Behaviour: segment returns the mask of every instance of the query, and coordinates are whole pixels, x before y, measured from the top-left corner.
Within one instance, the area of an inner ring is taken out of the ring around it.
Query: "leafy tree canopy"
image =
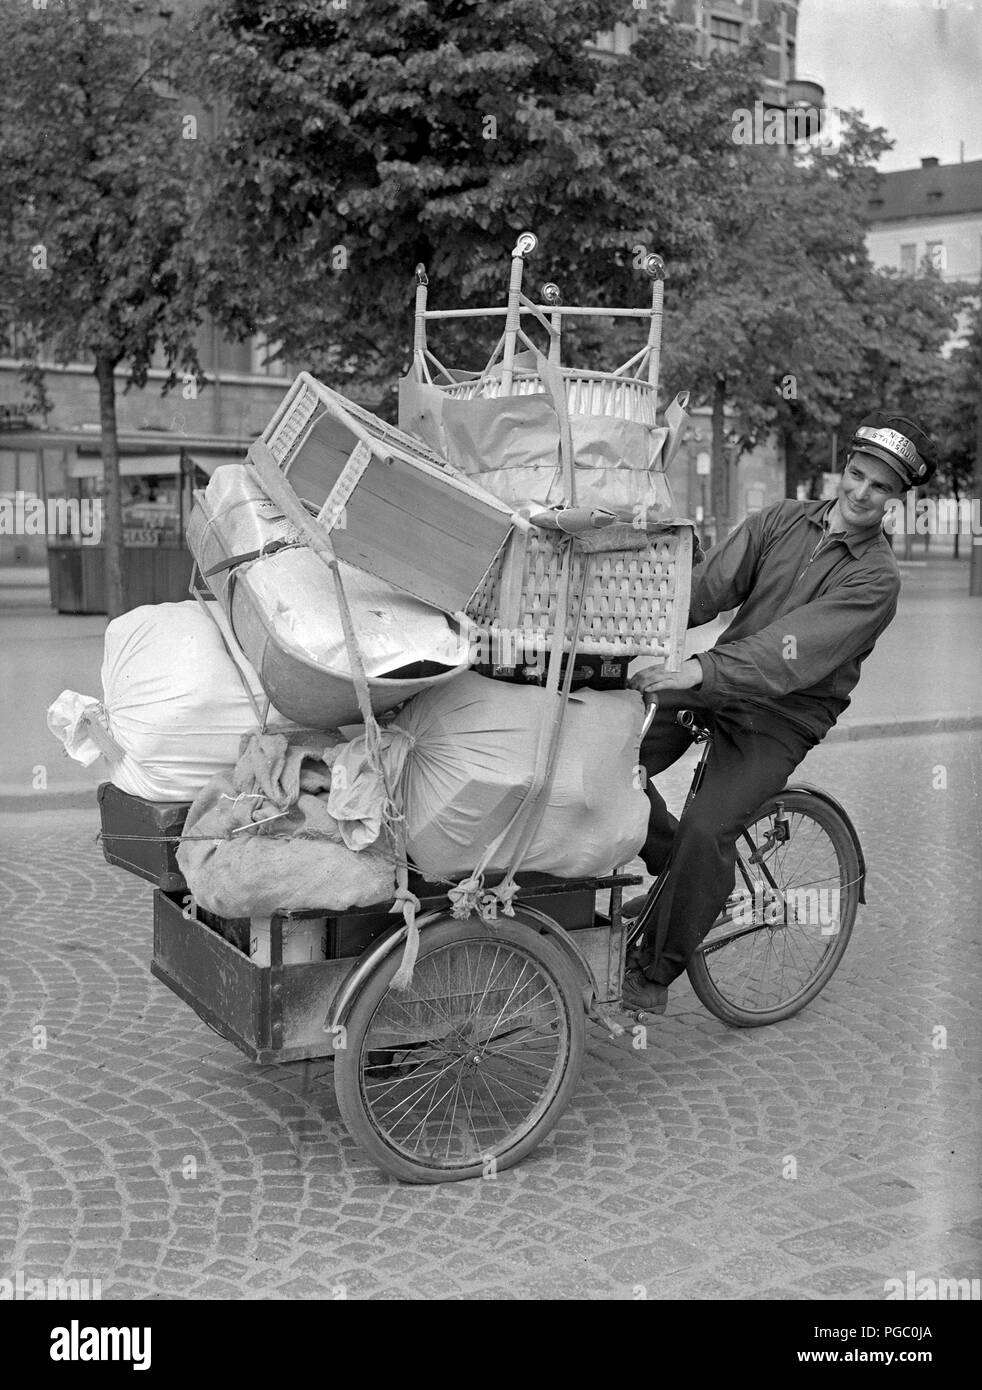
[[[672,22],[651,12],[631,56],[600,58],[586,44],[625,15],[622,0],[375,0],[338,8],[329,0],[223,0],[204,16],[195,85],[222,102],[223,124],[213,167],[213,194],[201,231],[234,287],[227,299],[249,305],[245,321],[263,323],[288,355],[335,381],[392,380],[409,360],[414,266],[426,264],[433,308],[503,303],[510,252],[519,231],[533,229],[541,245],[528,274],[533,291],[548,278],[558,282],[568,303],[642,304],[646,293],[634,266],[637,246],[660,252],[671,266],[673,292],[699,275],[720,253],[714,217],[719,203],[736,194],[743,176],[732,140],[732,110],[753,101],[757,67],[754,53],[701,65],[692,62],[690,38]],[[441,357],[455,365],[478,366],[494,343],[487,324],[440,335]]]
[[[872,408],[898,406],[925,413],[938,396],[943,369],[939,351],[954,324],[959,292],[931,274],[916,278],[874,270],[865,247],[867,202],[876,177],[875,161],[889,145],[882,131],[869,129],[853,111],[844,115],[839,140],[820,151],[813,146],[780,157],[771,146],[744,149],[745,196],[719,210],[721,254],[712,270],[669,306],[666,322],[668,375],[673,384],[691,383],[700,399],[709,400],[717,388],[736,409],[738,445],[746,449],[773,428],[783,434],[790,461],[788,487],[827,468],[832,430],[848,430]]]
[[[5,190],[0,213],[0,294],[23,330],[31,330],[56,360],[99,358],[130,365],[134,382],[141,386],[158,343],[172,361],[196,361],[193,344],[200,279],[183,243],[196,143],[186,139],[181,106],[159,88],[172,45],[165,32],[140,32],[135,6],[122,0],[105,0],[98,8],[81,0],[54,0],[38,9],[23,1],[0,10],[0,185]]]

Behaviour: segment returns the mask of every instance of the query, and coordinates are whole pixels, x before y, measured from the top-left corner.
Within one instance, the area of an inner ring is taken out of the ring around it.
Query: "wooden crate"
[[[307,373],[300,373],[261,438],[296,494],[317,514],[339,558],[446,612],[460,612],[480,585],[507,538],[512,524],[512,509],[449,469],[445,462],[419,442],[354,405]]]

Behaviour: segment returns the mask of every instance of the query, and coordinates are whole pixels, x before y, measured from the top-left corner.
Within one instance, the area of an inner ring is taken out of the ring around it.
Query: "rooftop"
[[[871,223],[910,218],[925,218],[982,212],[982,159],[947,165],[928,159],[918,168],[881,174],[877,192],[868,203],[868,217]]]

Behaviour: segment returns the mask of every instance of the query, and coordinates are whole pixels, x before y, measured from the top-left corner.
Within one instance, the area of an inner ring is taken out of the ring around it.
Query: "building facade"
[[[612,31],[597,36],[596,47],[599,51],[615,54],[628,53],[649,15],[660,12],[669,14],[691,33],[695,56],[706,59],[714,52],[728,53],[737,50],[759,35],[765,43],[764,88],[762,98],[782,105],[795,98],[797,30],[800,0],[633,0],[634,19],[617,24]]]
[[[935,157],[925,157],[918,168],[880,174],[878,189],[869,201],[867,247],[875,266],[896,269],[914,275],[929,264],[947,281],[982,282],[982,159],[943,166]]]
[[[184,547],[183,532],[192,488],[219,463],[241,458],[249,444],[263,429],[289,385],[287,365],[269,361],[264,339],[229,344],[210,324],[203,329],[202,358],[209,384],[199,391],[189,378],[163,394],[169,373],[161,367],[152,369],[146,388],[126,390],[127,373],[118,371],[116,400],[126,545],[143,553],[132,557],[136,570],[151,565],[162,574],[168,568],[163,551]],[[83,504],[98,496],[102,481],[98,388],[92,363],[83,361],[61,364],[42,360],[44,387],[52,408],[43,415],[37,411],[21,375],[21,358],[0,358],[0,500],[65,498]],[[47,564],[53,553],[81,547],[79,537],[49,535],[37,528],[34,534],[0,534],[0,566],[35,566]],[[102,596],[87,586],[89,597],[60,595],[61,611],[98,611]],[[53,565],[85,566],[94,573],[99,568],[101,548],[93,545],[91,555],[52,561]],[[159,548],[160,554],[148,556],[149,548]]]

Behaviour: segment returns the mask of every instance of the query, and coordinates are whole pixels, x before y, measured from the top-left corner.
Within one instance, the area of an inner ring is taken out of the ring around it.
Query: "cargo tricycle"
[[[652,302],[645,309],[567,306],[551,281],[536,304],[521,292],[524,261],[537,242],[524,233],[514,248],[506,307],[436,311],[427,307],[425,267],[418,266],[414,365],[400,392],[401,432],[367,416],[304,373],[249,456],[255,485],[270,501],[249,547],[204,502],[192,534],[197,561],[270,698],[287,717],[325,729],[359,712],[365,725],[412,692],[365,678],[351,621],[344,627],[350,660],[344,681],[280,650],[276,628],[249,596],[248,577],[286,548],[306,544],[332,570],[341,614],[347,613],[339,562],[348,562],[481,629],[492,646],[474,665],[491,679],[528,680],[529,668],[504,652],[549,650],[545,683],[550,729],[521,807],[545,806],[578,657],[589,658],[587,676],[625,688],[628,663],[639,655],[679,668],[688,620],[694,524],[677,516],[665,471],[687,420],[683,392],[658,420],[657,401],[664,263],[654,254],[644,261]],[[251,919],[220,919],[194,903],[172,857],[181,828],[170,808],[156,833],[125,833],[126,815],[108,820],[103,806],[104,852],[155,883],[153,972],[220,1034],[261,1064],[333,1057],[339,1112],[351,1133],[382,1170],[402,1180],[428,1183],[484,1176],[519,1162],[552,1130],[576,1090],[589,1021],[617,1038],[646,1019],[620,1008],[628,954],[654,918],[670,864],[643,896],[624,904],[624,889],[644,880],[619,868],[598,877],[561,878],[522,871],[519,851],[501,885],[487,869],[500,841],[491,841],[471,877],[493,891],[465,904],[454,887],[411,875],[398,900],[331,913],[316,905],[270,917],[265,952],[256,951]],[[751,1027],[788,1019],[823,989],[846,949],[866,878],[860,842],[841,806],[819,789],[795,784],[760,806],[739,836],[734,892],[687,967],[698,1000],[729,1025]],[[646,319],[647,343],[613,373],[564,369],[560,362],[564,319],[593,314]],[[486,314],[504,319],[504,331],[484,371],[464,374],[442,366],[426,342],[429,321]],[[713,734],[689,709],[676,716],[703,750],[689,795],[699,788]],[[139,863],[135,847],[155,844],[167,863]],[[549,341],[542,353],[521,325],[537,324]],[[307,960],[291,949],[297,937],[317,940]],[[360,693],[354,701],[347,673],[361,670]],[[418,684],[432,682],[432,671],[414,672]]]
[[[332,1057],[338,1106],[349,1131],[383,1171],[405,1181],[430,1183],[484,1176],[520,1162],[551,1131],[575,1092],[584,1055],[588,1019],[615,1038],[646,1022],[644,1014],[628,1014],[619,1006],[626,955],[650,919],[667,874],[625,909],[624,889],[643,880],[620,870],[597,878],[559,879],[536,873],[521,873],[511,917],[456,919],[449,896],[415,877],[410,883],[420,900],[418,956],[408,990],[393,988],[408,928],[386,903],[327,915],[315,908],[272,916],[267,965],[250,954],[250,919],[219,919],[191,901],[172,856],[179,823],[172,814],[150,864],[146,837],[114,836],[103,811],[105,857],[155,882],[152,973],[191,1006],[208,1025],[260,1064]],[[795,784],[761,807],[744,829],[738,848],[737,886],[725,910],[690,962],[688,976],[700,1001],[728,1025],[753,1027],[791,1017],[823,988],[842,959],[864,890],[865,866],[857,835],[844,811],[826,792]],[[283,943],[299,923],[323,933],[323,959],[291,963]],[[697,790],[712,731],[689,710],[675,716],[704,747],[689,794]]]

